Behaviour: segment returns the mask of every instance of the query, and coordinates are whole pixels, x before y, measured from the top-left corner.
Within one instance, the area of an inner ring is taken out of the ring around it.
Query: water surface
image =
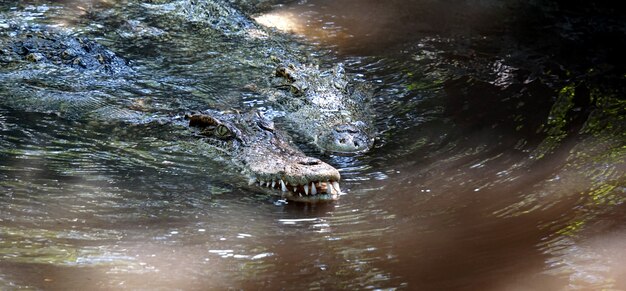
[[[41,76],[25,76],[3,68],[0,111],[0,289],[85,290],[328,289],[495,290],[626,289],[626,157],[624,73],[616,54],[624,46],[622,18],[598,8],[588,17],[539,5],[511,6],[487,2],[446,5],[424,1],[313,1],[286,4],[256,15],[256,19],[278,21],[302,43],[293,48],[317,57],[324,66],[343,61],[354,76],[374,86],[378,139],[372,152],[354,157],[324,155],[303,144],[306,153],[322,158],[341,170],[344,194],[335,204],[282,204],[247,184],[246,180],[196,141],[169,127],[131,116],[113,123],[92,112],[85,116],[71,116],[73,106],[112,110],[128,104],[147,104],[152,118],[162,118],[173,112],[211,108],[257,108],[271,112],[263,98],[246,90],[246,85],[266,76],[265,65],[255,65],[257,56],[230,37],[217,42],[205,32],[173,20],[167,25],[132,4],[103,1],[1,3],[5,15],[19,15],[33,23],[51,24],[91,36],[129,60],[137,74],[111,83],[109,75],[73,76],[73,91],[64,91],[62,73],[43,71]],[[69,100],[61,115],[38,104],[12,100]],[[116,15],[129,15],[142,22],[144,36],[138,39]]]

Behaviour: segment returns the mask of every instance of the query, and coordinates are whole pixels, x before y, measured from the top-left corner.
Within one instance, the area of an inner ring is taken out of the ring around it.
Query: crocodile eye
[[[217,137],[222,138],[227,138],[231,136],[231,131],[229,128],[221,124],[217,126],[214,132]]]
[[[263,119],[262,119],[258,121],[257,124],[259,127],[265,130],[272,132],[274,131],[274,123],[271,121]]]
[[[294,82],[295,80],[295,79],[292,75],[289,69],[283,66],[279,66],[276,70],[276,76],[279,77],[285,78],[286,80],[290,82]],[[292,67],[291,70],[295,69],[296,68]]]
[[[292,85],[290,85],[290,91],[292,94],[296,94],[300,93],[300,89],[296,86],[295,87],[292,83]]]
[[[308,89],[307,82],[297,81],[291,84],[290,85],[290,89],[291,93],[297,95],[297,94],[301,94]]]

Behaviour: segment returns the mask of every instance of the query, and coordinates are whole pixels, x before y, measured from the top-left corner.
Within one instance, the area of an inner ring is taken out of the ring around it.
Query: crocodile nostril
[[[304,165],[317,165],[321,163],[321,161],[315,158],[306,158],[299,161],[298,162],[299,164]]]
[[[342,138],[338,141],[343,144],[346,143],[346,139],[344,138]]]
[[[359,142],[355,141],[354,142],[354,146],[357,148],[361,147],[360,146]]]

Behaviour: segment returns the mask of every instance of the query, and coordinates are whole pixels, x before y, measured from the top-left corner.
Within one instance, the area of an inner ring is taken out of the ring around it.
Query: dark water
[[[479,2],[381,1],[315,1],[286,4],[257,19],[268,20],[299,35],[304,43],[299,49],[318,56],[326,64],[342,61],[356,77],[374,84],[379,138],[373,151],[357,157],[324,156],[304,146],[308,154],[319,156],[341,170],[344,194],[337,203],[321,205],[279,204],[248,185],[235,169],[229,169],[194,140],[182,138],[174,129],[140,121],[108,124],[95,117],[114,112],[123,105],[147,103],[157,118],[170,111],[229,107],[266,109],[263,98],[241,88],[266,73],[264,65],[256,65],[254,52],[225,37],[219,43],[195,26],[164,25],[131,4],[96,1],[2,3],[2,11],[31,21],[70,28],[94,38],[130,60],[138,75],[112,83],[107,75],[71,76],[73,82],[83,84],[65,92],[55,72],[43,71],[43,76],[27,77],[3,68],[0,113],[0,289],[93,290],[319,289],[626,290],[626,102],[624,98],[625,67],[619,56],[625,47],[623,14],[599,6],[581,14],[578,6]],[[142,38],[126,38],[127,27],[114,16],[127,13],[147,25]],[[94,108],[95,115],[71,117],[72,106]],[[53,101],[43,105],[35,102],[43,97]],[[47,114],[49,108],[65,113]]]

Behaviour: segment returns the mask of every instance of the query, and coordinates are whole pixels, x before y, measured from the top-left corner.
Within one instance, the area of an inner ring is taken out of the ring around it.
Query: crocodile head
[[[207,142],[218,150],[230,157],[232,161],[236,164],[249,179],[250,184],[266,188],[274,194],[280,195],[288,200],[303,202],[319,202],[336,200],[341,192],[339,185],[340,175],[337,169],[315,158],[307,156],[285,139],[281,132],[275,129],[273,123],[265,118],[258,112],[251,112],[244,114],[206,111],[201,114],[187,115],[190,127],[196,128],[198,133]]]
[[[369,150],[373,144],[374,138],[374,131],[371,123],[372,115],[367,104],[370,98],[369,91],[365,86],[350,81],[347,77],[343,66],[339,64],[329,70],[322,71],[316,66],[282,62],[276,68],[272,83],[275,87],[282,89],[282,95],[278,94],[278,103],[286,108],[287,118],[297,131],[305,135],[321,150],[338,153],[357,153]]]

